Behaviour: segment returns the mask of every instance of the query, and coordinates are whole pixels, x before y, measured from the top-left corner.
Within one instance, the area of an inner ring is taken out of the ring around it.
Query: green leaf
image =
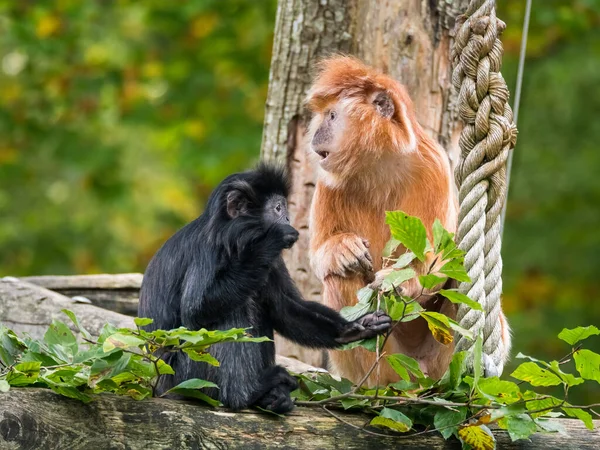
[[[106,338],[103,344],[103,348],[104,352],[108,352],[116,348],[122,349],[126,349],[134,347],[137,348],[145,343],[144,340],[130,334],[116,333]]]
[[[570,417],[576,418],[582,421],[589,430],[593,430],[594,428],[592,417],[588,412],[583,410],[579,408],[563,407],[562,410]],[[566,404],[567,407],[571,405]]]
[[[363,316],[372,310],[372,306],[370,304],[358,303],[356,305],[350,306],[345,307],[340,310],[340,313],[342,317],[349,321],[353,321]]]
[[[576,368],[577,370],[584,379],[590,380],[594,380],[600,384],[600,355],[587,349],[583,349],[575,352],[574,357]]]
[[[128,369],[132,356],[130,353],[119,351],[108,354],[106,357],[95,359],[90,367],[89,383],[90,387],[94,387],[99,382],[105,379],[114,377],[119,374]],[[150,376],[154,376],[155,372],[151,372]]]
[[[522,395],[526,401],[526,406],[529,411],[537,411],[546,409],[553,408],[560,406],[563,402],[559,399],[555,397],[543,395],[538,394],[532,391],[527,391]],[[551,410],[545,411],[547,412],[530,413],[534,418],[546,415]]]
[[[400,210],[393,212],[386,212],[386,222],[390,227],[392,237],[398,240],[409,250],[413,252],[420,261],[424,261],[425,257],[424,253],[427,241],[427,235],[425,227],[419,218],[410,216]]]
[[[134,319],[134,323],[139,327],[143,327],[153,323],[153,319],[149,318],[141,318],[137,317],[135,318]]]
[[[447,281],[448,277],[439,277],[433,274],[429,274],[427,275],[423,275],[419,276],[419,281],[421,285],[424,289],[432,289],[442,283],[446,281]]]
[[[0,391],[1,393],[5,393],[9,391],[10,387],[10,384],[5,380],[0,380]]]
[[[526,414],[520,414],[516,415],[509,415],[499,420],[500,427],[507,430],[513,442],[517,440],[529,438],[532,434],[536,432],[537,428],[536,424],[530,416]]]
[[[569,344],[572,345],[593,335],[600,335],[600,330],[595,326],[591,325],[586,327],[578,327],[574,329],[564,329],[559,333],[558,337]]]
[[[491,431],[484,425],[469,425],[459,428],[458,434],[461,440],[476,450],[494,450],[496,447],[496,441]]]
[[[82,367],[66,367],[44,371],[44,375],[38,381],[53,383],[57,385],[75,387],[87,384],[88,379],[87,370]],[[81,373],[85,371],[85,373]]]
[[[416,377],[417,379],[425,377],[421,370],[417,361],[410,357],[403,354],[393,354],[385,357],[387,361],[395,372],[403,379],[408,381],[410,378],[409,373]]]
[[[542,368],[533,362],[524,362],[510,375],[519,380],[530,382],[529,383],[533,386],[553,386],[562,384],[562,380],[555,374],[548,370]]]
[[[369,400],[367,399],[363,399],[345,398],[340,401],[340,402],[346,411],[347,410],[353,407],[363,407],[369,404]]]
[[[432,229],[434,241],[433,244],[433,251],[437,254],[444,238],[449,234],[444,228],[440,221],[436,218],[433,225]]]
[[[465,304],[474,310],[483,311],[481,304],[471,299],[466,295],[459,292],[455,290],[448,290],[442,289],[439,293],[453,303],[458,304]]]
[[[392,255],[401,244],[402,243],[398,240],[393,238],[391,238],[386,244],[382,252],[382,257],[385,258],[390,258]]]
[[[562,424],[556,421],[542,418],[537,418],[539,419],[535,419],[535,423],[543,430],[550,433],[556,432],[563,436],[568,437],[566,430]]]
[[[442,261],[446,261],[454,259],[460,259],[458,258],[464,259],[465,253],[464,251],[458,248],[453,240],[453,234],[450,234],[452,237],[445,245],[440,245],[442,253]]]
[[[220,362],[209,353],[201,351],[191,348],[184,348],[183,350],[192,360],[200,362],[205,362],[213,366],[220,366]]]
[[[452,335],[450,331],[450,325],[446,316],[442,314],[433,312],[426,311],[422,311],[418,314],[426,320],[429,328],[434,338],[443,345],[447,345],[453,341]]]
[[[61,361],[66,363],[71,361],[73,357],[78,351],[78,346],[76,338],[68,326],[62,322],[57,320],[53,320],[44,336],[44,340],[48,347],[51,356],[59,358]]]
[[[449,327],[454,331],[458,333],[462,336],[470,340],[474,340],[474,336],[473,332],[462,327],[455,321],[449,318],[448,319]]]
[[[221,406],[220,402],[201,392],[200,389],[207,388],[217,388],[217,385],[209,381],[194,378],[185,381],[170,389],[164,395],[171,393],[199,399],[212,406]]]
[[[443,384],[448,386],[448,390],[455,390],[459,385],[462,379],[462,375],[465,373],[466,367],[465,361],[466,357],[466,352],[462,351],[454,353],[453,357],[448,369],[444,375],[442,382]]]
[[[478,385],[480,392],[488,397],[488,398],[493,399],[501,403],[509,404],[520,400],[520,390],[517,384],[511,381],[501,380],[498,377],[480,378]]]
[[[579,377],[575,377],[574,375],[563,372],[560,368],[558,361],[552,361],[549,366],[561,379],[566,385],[570,387],[578,385],[583,383],[585,381]]]
[[[380,290],[384,292],[388,292],[399,286],[406,281],[411,279],[415,277],[416,275],[415,271],[410,268],[405,269],[395,270],[388,274],[384,279]]]
[[[37,382],[40,372],[41,362],[23,362],[15,365],[10,372],[7,373],[6,380],[11,386],[25,386]]]
[[[402,301],[397,299],[397,297],[393,295],[389,295],[391,296],[384,297],[386,306],[386,311],[388,315],[394,321],[398,321],[402,318],[405,313],[406,308],[406,304]]]
[[[396,391],[403,392],[403,393],[410,390],[416,390],[420,388],[420,384],[418,382],[414,382],[405,380],[401,380],[394,383],[390,383],[387,387]]]
[[[368,287],[362,287],[357,293],[358,303],[363,304],[371,304],[371,302],[376,293],[374,290]]]
[[[0,326],[0,360],[7,366],[13,365],[16,361],[16,357],[27,348],[24,342],[20,340],[14,332],[3,326]]]
[[[126,395],[134,399],[139,401],[152,396],[152,390],[148,388],[138,384],[134,383],[126,383],[121,386],[116,392],[121,395]]]
[[[478,385],[483,373],[482,363],[483,353],[483,340],[481,335],[479,335],[476,340],[473,349],[473,386],[478,390]]]
[[[167,374],[174,375],[175,373],[172,367],[162,359],[158,359],[157,362],[158,373],[161,375],[165,375]]]
[[[405,252],[404,254],[400,255],[400,256],[396,261],[392,267],[399,269],[405,268],[407,266],[416,258],[416,255],[412,252]]]
[[[438,271],[449,277],[458,281],[465,282],[470,282],[471,280],[464,268],[464,262],[462,258],[457,258],[449,261]]]
[[[379,416],[375,417],[369,424],[373,426],[387,428],[402,433],[410,431],[412,427],[412,423],[411,419],[399,411],[389,408],[383,408]]]
[[[75,387],[58,385],[56,384],[49,384],[49,387],[55,392],[63,396],[70,398],[79,400],[85,403],[90,403],[93,399],[91,396],[82,392]]]
[[[434,418],[434,426],[446,440],[454,433],[462,422],[466,420],[467,411],[467,407],[459,407],[455,409],[441,409],[436,412]]]
[[[86,339],[91,340],[92,338],[91,334],[82,326],[75,314],[71,311],[67,309],[62,309],[61,311],[68,316],[78,329],[83,337]]]
[[[367,350],[372,352],[376,352],[377,348],[377,337],[372,337],[374,338],[364,339],[348,343],[341,346],[336,349],[341,350],[350,350],[354,348],[361,347]]]
[[[401,322],[407,322],[415,319],[420,317],[420,312],[425,310],[418,302],[413,300],[409,297],[403,296],[402,301],[406,304],[406,308],[404,311],[404,317]]]

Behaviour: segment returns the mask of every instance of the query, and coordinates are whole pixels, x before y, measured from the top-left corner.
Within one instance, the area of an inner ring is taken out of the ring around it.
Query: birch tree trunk
[[[454,97],[451,92],[450,30],[453,26],[455,17],[465,9],[467,0],[279,0],[262,145],[262,159],[286,162],[292,174],[293,187],[289,202],[292,223],[300,232],[300,240],[285,256],[291,274],[306,299],[319,301],[321,297],[321,284],[311,272],[308,255],[308,229],[310,205],[314,189],[316,172],[308,160],[305,133],[310,117],[303,104],[306,93],[311,83],[314,64],[319,58],[338,52],[352,54],[369,64],[389,74],[406,85],[415,103],[418,119],[426,131],[448,150],[452,157],[456,157],[459,129],[454,112]],[[277,336],[278,353],[297,358],[312,365],[323,365],[323,353],[298,347]]]

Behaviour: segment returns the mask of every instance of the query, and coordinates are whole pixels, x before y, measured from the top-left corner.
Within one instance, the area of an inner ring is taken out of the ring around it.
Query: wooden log
[[[109,274],[62,276],[42,276],[22,277],[24,281],[41,286],[69,297],[84,297],[90,300],[93,305],[131,316],[137,316],[139,293],[143,277],[141,273],[129,273],[125,274]]]
[[[25,332],[35,339],[39,339],[43,336],[53,319],[59,319],[67,323],[71,321],[60,311],[66,309],[72,310],[78,317],[85,328],[93,335],[99,335],[103,326],[108,322],[118,327],[134,327],[133,318],[88,304],[79,302],[55,292],[15,278],[5,277],[0,280],[0,323],[21,334]]]
[[[460,444],[454,440],[445,442],[438,433],[429,433],[416,436],[377,436],[352,427],[363,427],[370,419],[365,415],[336,411],[342,422],[320,408],[297,408],[289,415],[282,418],[251,411],[232,413],[222,409],[212,409],[193,402],[158,399],[140,401],[108,394],[87,405],[58,395],[49,390],[34,388],[13,388],[7,393],[0,394],[0,448],[7,449],[136,449],[292,449],[302,448],[306,450],[395,448],[418,449],[460,449]],[[530,440],[512,442],[506,431],[494,430],[498,449],[600,449],[600,435],[598,431],[590,432],[577,420],[560,420],[561,425],[567,430],[568,438],[559,434],[535,434]]]

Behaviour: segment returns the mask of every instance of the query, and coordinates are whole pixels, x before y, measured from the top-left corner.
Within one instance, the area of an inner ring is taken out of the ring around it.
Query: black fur
[[[290,182],[281,168],[262,164],[254,170],[229,176],[212,193],[204,213],[169,239],[152,259],[146,271],[140,294],[139,316],[154,318],[154,323],[148,329],[170,329],[182,326],[196,330],[201,328],[226,330],[231,328],[250,327],[252,335],[273,338],[274,330],[293,341],[309,347],[333,348],[344,342],[370,337],[389,329],[391,320],[380,313],[370,314],[354,322],[348,322],[332,309],[317,303],[304,300],[291,279],[281,256],[282,249],[290,247],[299,235],[289,224],[286,209],[284,215],[285,223],[266,224],[262,208],[273,195],[287,197]],[[296,380],[282,368],[275,365],[275,350],[273,342],[258,343],[229,343],[211,346],[210,352],[221,363],[220,368],[192,361],[183,353],[169,353],[167,361],[174,368],[176,375],[162,375],[158,395],[188,378],[200,378],[215,382],[220,389],[207,390],[208,394],[219,399],[227,407],[239,409],[255,405],[281,413],[291,410],[293,406],[289,393],[297,387]]]

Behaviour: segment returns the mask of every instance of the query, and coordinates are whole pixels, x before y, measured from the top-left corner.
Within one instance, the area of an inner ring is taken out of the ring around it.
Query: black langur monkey
[[[281,256],[282,250],[291,247],[300,235],[290,224],[287,209],[289,182],[284,170],[276,166],[261,164],[254,170],[228,176],[212,193],[203,214],[180,230],[165,243],[150,262],[143,279],[138,315],[155,319],[148,329],[171,329],[183,326],[195,330],[203,328],[210,329],[251,328],[250,332],[254,337],[265,336],[273,339],[274,330],[291,340],[305,346],[317,348],[334,348],[342,344],[371,337],[390,329],[391,319],[380,311],[368,314],[350,323],[337,312],[321,304],[303,299],[291,278]],[[199,378],[215,382],[220,389],[207,389],[206,393],[219,399],[226,407],[236,410],[255,405],[279,413],[289,412],[294,406],[289,393],[297,388],[297,382],[284,368],[275,365],[275,348],[273,342],[257,343],[225,343],[211,346],[210,352],[220,363],[220,368],[194,361],[182,353],[169,353],[167,359],[177,374],[162,376],[158,391],[159,395],[188,378]]]

